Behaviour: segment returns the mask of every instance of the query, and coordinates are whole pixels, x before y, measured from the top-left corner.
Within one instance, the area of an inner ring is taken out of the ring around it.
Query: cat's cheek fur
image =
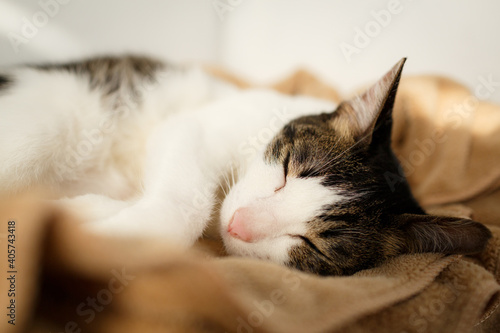
[[[271,261],[278,264],[287,265],[291,259],[289,254],[292,248],[301,244],[301,240],[287,236],[284,236],[276,238],[264,239],[256,243],[247,243],[241,240],[232,237],[227,233],[222,235],[227,252],[233,255],[256,258]]]

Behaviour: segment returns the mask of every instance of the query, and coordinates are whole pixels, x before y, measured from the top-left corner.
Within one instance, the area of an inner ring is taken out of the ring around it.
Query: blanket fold
[[[473,257],[447,256],[432,253],[397,256],[378,267],[344,277],[320,277],[259,260],[221,256],[218,241],[202,240],[191,251],[183,252],[159,240],[130,240],[100,237],[84,232],[78,225],[78,219],[41,202],[38,195],[0,201],[0,232],[3,251],[2,274],[8,274],[6,253],[8,221],[16,221],[16,325],[9,324],[7,315],[0,323],[0,332],[347,332],[497,332],[500,324],[500,212],[498,206],[500,195],[500,169],[495,167],[500,161],[500,107],[480,101],[465,88],[450,80],[434,77],[414,77],[402,79],[394,113],[394,148],[402,163],[416,197],[427,209],[444,214],[472,217],[488,225],[494,235],[484,252]],[[275,86],[284,93],[310,95],[338,101],[338,93],[303,70]],[[6,293],[11,284],[5,275],[0,281],[0,302],[4,311],[12,298]],[[388,175],[388,181],[397,181],[399,175]],[[465,106],[459,112],[455,105]],[[247,85],[240,79],[239,86]]]

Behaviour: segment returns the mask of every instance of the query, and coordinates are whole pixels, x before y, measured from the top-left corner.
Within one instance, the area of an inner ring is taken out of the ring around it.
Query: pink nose
[[[236,211],[231,219],[227,230],[230,235],[236,238],[246,242],[250,242],[254,241],[254,236],[249,229],[247,225],[250,222],[248,217],[248,213],[246,208],[241,208]]]

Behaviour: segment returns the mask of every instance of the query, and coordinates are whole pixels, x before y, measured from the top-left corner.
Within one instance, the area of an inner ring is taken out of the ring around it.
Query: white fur
[[[297,236],[305,235],[307,231],[306,223],[318,214],[325,205],[336,203],[344,199],[338,192],[330,188],[322,186],[319,178],[309,179],[288,177],[284,181],[284,169],[282,165],[266,165],[260,156],[254,161],[240,181],[234,186],[224,202],[221,212],[221,234],[230,253],[269,259],[276,262],[285,263],[288,258],[288,250],[294,245],[298,244],[302,241]],[[249,223],[249,228],[255,234],[266,235],[255,242],[245,242],[230,235],[227,231],[230,219],[238,208],[248,208],[252,213],[252,219],[244,222]]]
[[[285,96],[266,90],[243,91],[210,77],[198,69],[164,72],[155,83],[140,87],[143,104],[123,98],[117,110],[110,108],[116,100],[103,100],[98,91],[89,90],[87,79],[64,72],[45,72],[32,69],[19,69],[8,73],[15,83],[5,91],[0,91],[0,191],[10,194],[38,186],[50,187],[61,199],[58,203],[83,213],[91,230],[112,235],[141,237],[146,236],[163,237],[188,247],[202,235],[213,209],[221,174],[227,173],[229,165],[237,165],[242,176],[225,201],[221,214],[221,231],[227,247],[232,253],[267,258],[284,263],[289,248],[299,240],[288,236],[305,233],[304,222],[325,204],[342,199],[334,191],[325,189],[314,180],[288,179],[285,187],[279,192],[273,192],[283,181],[282,169],[264,165],[262,151],[271,138],[291,119],[303,115],[331,111],[336,107],[332,103],[311,98]],[[272,216],[273,225],[255,221],[270,237],[249,245],[231,238],[225,233],[229,219],[237,208],[246,206],[264,210]]]

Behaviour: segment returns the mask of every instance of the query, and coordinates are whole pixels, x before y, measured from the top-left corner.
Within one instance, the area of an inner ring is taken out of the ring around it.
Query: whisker
[[[372,134],[367,134],[362,138],[357,141],[352,145],[348,148],[346,149],[340,154],[336,156],[332,159],[327,161],[328,162],[320,166],[320,169],[316,171],[318,173],[322,171],[328,167],[330,168],[346,160],[342,158],[345,154],[355,147],[367,137]],[[329,154],[335,146],[336,148],[336,145],[334,145],[330,150]],[[330,155],[328,154],[329,155],[324,155],[326,156]]]
[[[333,159],[332,161],[336,161],[336,164],[341,162],[344,160],[339,160],[340,158],[348,152],[355,147],[366,138],[370,135],[372,134],[370,133],[369,133],[357,141],[355,143],[345,150],[340,154]]]
[[[235,182],[234,171],[234,167],[235,166],[231,165],[231,176],[232,182],[231,187],[234,186]]]
[[[218,184],[218,185],[223,192],[226,197],[227,195],[227,193],[225,189],[224,184],[223,185],[220,181]]]
[[[231,188],[230,182],[228,177],[227,173],[223,173],[222,175],[225,182],[228,190]]]
[[[330,147],[330,149],[320,160],[316,161],[315,162],[315,172],[318,173],[322,171],[327,167],[330,162],[329,155],[330,157],[331,152],[335,149],[337,145],[335,144]]]

